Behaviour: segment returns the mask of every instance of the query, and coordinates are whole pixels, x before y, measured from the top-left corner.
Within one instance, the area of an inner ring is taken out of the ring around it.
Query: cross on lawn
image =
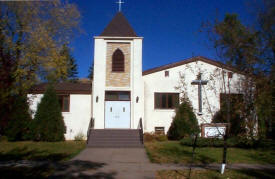
[[[121,4],[123,3],[125,3],[120,0],[117,2],[115,2],[119,4],[119,12],[121,12]]]
[[[202,92],[201,94],[202,85],[206,85],[208,81],[206,80],[202,80],[201,78],[201,74],[200,72],[197,76],[197,79],[192,81],[191,84],[194,85],[198,85],[198,97],[199,113],[197,114],[201,115],[202,113]]]

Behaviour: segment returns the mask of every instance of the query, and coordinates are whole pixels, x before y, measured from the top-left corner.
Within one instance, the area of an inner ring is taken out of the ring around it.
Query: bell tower
[[[143,38],[138,36],[122,13],[118,12],[115,16],[99,36],[94,37],[95,48],[94,51],[94,73],[92,97],[92,116],[95,122],[94,125],[95,129],[103,129],[107,128],[114,129],[137,129],[139,121],[143,119],[144,98],[143,100],[144,90],[142,76],[142,42]]]

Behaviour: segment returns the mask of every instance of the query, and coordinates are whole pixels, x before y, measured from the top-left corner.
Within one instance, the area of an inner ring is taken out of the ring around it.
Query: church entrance
[[[130,111],[131,113],[130,104],[130,92],[126,91],[106,91],[105,94],[105,128],[120,129],[129,129],[130,127]]]

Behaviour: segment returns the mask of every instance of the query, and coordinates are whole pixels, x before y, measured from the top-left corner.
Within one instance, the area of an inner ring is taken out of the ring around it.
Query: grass
[[[167,141],[163,142],[146,142],[145,145],[146,151],[150,160],[155,163],[190,163],[192,155],[192,147],[185,146],[181,145],[178,141]],[[227,160],[229,164],[236,163],[259,164],[275,164],[275,152],[271,149],[247,149],[233,148],[229,148],[228,151]],[[212,148],[206,147],[204,148],[196,148],[195,163],[200,164],[221,163],[222,158],[222,154],[223,148]]]
[[[53,142],[37,142],[26,141],[22,142],[0,142],[0,161],[19,160],[32,160],[61,161],[65,161],[70,159],[76,155],[82,150],[84,149],[86,145],[86,141],[75,141]]]
[[[272,179],[274,175],[274,171],[268,170],[269,171],[251,170],[226,170],[224,174],[222,176],[219,172],[212,170],[192,170],[191,174],[191,178],[194,179],[221,179],[233,179],[237,178],[246,179],[252,179],[261,178]],[[156,179],[184,179],[188,178],[189,174],[189,170],[161,170],[163,171],[158,171],[156,174]]]
[[[54,169],[49,167],[0,167],[0,171],[2,179],[3,178],[24,178],[33,179],[37,178],[44,179],[48,178],[54,171]]]

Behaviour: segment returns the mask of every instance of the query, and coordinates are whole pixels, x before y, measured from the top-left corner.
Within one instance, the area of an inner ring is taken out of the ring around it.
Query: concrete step
[[[142,140],[141,142],[140,135],[140,130],[132,129],[91,129],[90,134],[87,145],[89,147],[143,147]]]

